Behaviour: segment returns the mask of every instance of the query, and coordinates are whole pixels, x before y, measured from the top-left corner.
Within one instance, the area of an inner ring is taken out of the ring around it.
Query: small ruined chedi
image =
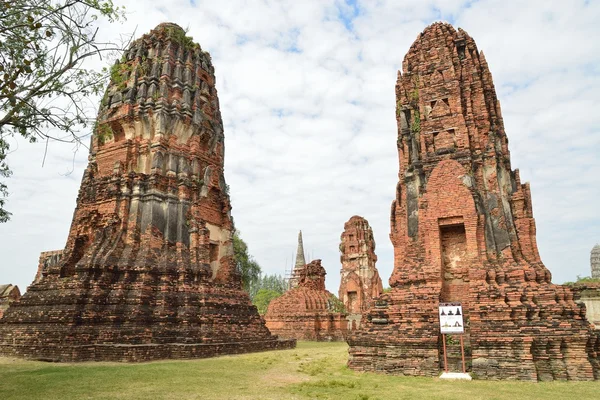
[[[344,231],[341,236],[340,251],[340,259],[342,266],[339,293],[339,298],[343,303],[348,314],[348,329],[354,329],[360,325],[361,315],[372,306],[372,300],[380,295],[383,291],[381,278],[375,266],[377,259],[375,252],[375,243],[372,230],[367,220],[359,216],[353,216],[344,224]]]
[[[595,329],[600,330],[600,281],[598,281],[600,278],[600,245],[596,244],[592,249],[590,255],[591,278],[597,281],[582,280],[571,284],[568,284],[575,294],[576,301],[585,305],[586,309],[586,318],[594,325]]]
[[[441,372],[442,347],[438,314],[439,302],[461,302],[464,308],[466,357],[470,370],[481,378],[497,379],[548,380],[556,379],[587,380],[598,378],[600,341],[585,318],[585,309],[575,304],[571,289],[551,283],[551,275],[541,261],[537,248],[529,184],[521,184],[518,170],[512,170],[500,107],[485,57],[468,33],[444,23],[434,23],[421,33],[404,59],[396,87],[398,132],[399,178],[391,208],[391,238],[394,248],[394,269],[390,280],[391,292],[382,295],[368,312],[360,330],[349,333],[349,368],[398,374],[435,376]]]
[[[88,166],[84,174],[70,231],[64,251],[43,253],[40,258],[39,275],[23,297],[8,309],[0,325],[0,354],[58,361],[104,360],[139,361],[166,358],[186,358],[294,347],[294,340],[279,340],[270,333],[244,290],[233,259],[231,207],[223,170],[224,136],[211,59],[178,25],[164,23],[131,44],[111,71],[111,80],[101,105],[92,140]]]
[[[585,305],[587,319],[593,326],[596,330],[600,330],[600,282],[589,282],[584,281],[578,282],[569,285],[574,294],[575,302]]]
[[[325,289],[325,278],[326,272],[320,260],[314,260],[297,271],[297,286],[289,290],[280,297],[275,299],[269,304],[265,317],[266,325],[272,333],[284,338],[290,338],[302,340],[331,341],[343,340],[347,325],[345,314],[336,311],[336,304],[337,300],[330,292]]]

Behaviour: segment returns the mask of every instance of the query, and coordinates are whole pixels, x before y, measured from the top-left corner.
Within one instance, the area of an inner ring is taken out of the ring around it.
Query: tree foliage
[[[253,304],[257,307],[260,314],[265,314],[270,303],[274,299],[280,296],[288,290],[288,283],[281,275],[277,275],[262,275],[250,286],[249,293]]]
[[[97,37],[97,21],[102,18],[111,22],[124,18],[123,9],[115,6],[111,0],[0,0],[0,178],[7,178],[11,173],[6,159],[9,149],[8,139],[17,134],[32,142],[39,140],[55,140],[80,143],[81,137],[80,130],[88,126],[91,120],[85,105],[86,96],[100,94],[105,86],[107,71],[94,71],[83,67],[83,61],[122,49],[122,45],[101,42]],[[8,194],[6,183],[0,182],[0,222],[6,222],[11,215],[4,208],[5,198]]]
[[[267,289],[259,289],[255,295],[252,302],[257,307],[259,314],[264,315],[266,312],[269,305],[271,301],[281,296],[283,294],[275,290]]]
[[[248,246],[239,236],[239,231],[235,231],[233,237],[234,257],[237,270],[241,273],[243,285],[245,290],[249,291],[250,287],[252,287],[260,277],[261,271],[261,267],[248,252]]]
[[[580,283],[578,284],[593,283],[600,283],[600,278],[593,278],[589,276],[582,276],[578,275],[576,276],[577,280],[574,282],[566,282],[562,284],[565,285],[571,286]]]
[[[332,295],[328,301],[328,310],[335,313],[344,313],[346,312],[346,308],[344,304],[337,296],[333,295]]]
[[[262,275],[260,266],[248,252],[248,245],[241,239],[239,231],[235,231],[233,238],[234,256],[237,270],[241,273],[244,289],[248,292],[253,304],[257,306],[259,313],[264,314],[270,302],[275,298],[279,297],[286,291],[288,286],[286,281],[281,275]]]
[[[252,300],[260,290],[268,290],[276,292],[283,295],[288,288],[288,282],[280,275],[261,275],[249,288],[249,293]]]

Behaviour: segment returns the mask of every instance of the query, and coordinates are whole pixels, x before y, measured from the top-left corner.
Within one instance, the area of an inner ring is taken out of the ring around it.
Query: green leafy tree
[[[255,295],[253,299],[253,304],[257,307],[258,311],[261,315],[265,314],[269,305],[271,301],[281,296],[283,294],[275,290],[265,289],[259,289]]]
[[[241,274],[244,288],[247,292],[259,280],[261,272],[261,267],[248,252],[248,246],[239,236],[240,232],[235,230],[233,238],[234,256],[237,269]]]
[[[346,312],[346,308],[344,304],[337,296],[333,295],[332,295],[328,301],[328,310],[332,312],[339,313],[344,313]]]
[[[124,46],[100,41],[97,37],[97,23],[100,18],[113,22],[124,18],[123,9],[115,6],[111,0],[0,0],[0,179],[9,177],[11,173],[6,159],[9,149],[8,139],[18,134],[31,142],[39,140],[55,140],[80,144],[82,136],[79,131],[91,122],[85,100],[86,96],[100,94],[103,90],[107,75],[107,69],[100,72],[84,68],[84,61],[121,50]],[[11,214],[4,209],[5,199],[8,194],[6,183],[0,181],[0,222],[6,222]]]
[[[280,275],[262,275],[249,287],[249,292],[252,302],[258,309],[261,314],[266,313],[268,306],[272,300],[282,295],[288,288],[288,282]]]
[[[282,295],[288,288],[288,284],[286,280],[280,275],[270,275],[261,275],[258,280],[254,281],[250,286],[248,291],[252,300],[255,297],[259,290],[264,289],[274,291]]]
[[[587,276],[583,276],[577,275],[576,278],[577,278],[576,282],[566,282],[562,284],[565,285],[571,286],[580,283],[582,284],[587,283],[600,283],[600,278],[594,278]]]

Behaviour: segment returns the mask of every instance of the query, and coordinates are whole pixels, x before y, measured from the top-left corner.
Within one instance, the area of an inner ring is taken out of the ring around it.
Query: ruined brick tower
[[[350,368],[408,375],[436,375],[440,372],[441,338],[439,332],[438,303],[451,301],[463,303],[466,329],[467,360],[473,372],[482,378],[537,380],[562,379],[584,380],[598,378],[598,354],[600,343],[568,288],[551,284],[550,273],[541,262],[537,248],[529,184],[521,184],[518,170],[512,170],[507,138],[491,75],[483,54],[466,32],[443,23],[434,23],[418,36],[406,56],[396,85],[399,165],[399,180],[391,210],[391,238],[394,248],[394,269],[390,281],[392,291],[381,296],[369,311],[361,329],[349,336]]]
[[[350,319],[350,327],[359,326],[361,313],[369,309],[372,304],[372,300],[382,294],[382,282],[376,267],[377,257],[375,253],[375,243],[372,230],[367,220],[359,216],[353,216],[344,224],[344,231],[341,236],[340,250],[341,254],[340,259],[342,266],[339,293],[339,298],[344,304]]]
[[[231,207],[223,170],[224,138],[211,57],[177,25],[164,23],[131,44],[111,71],[111,80],[101,105],[92,140],[88,166],[84,174],[65,250],[49,262],[41,262],[40,275],[21,299],[8,309],[0,325],[0,354],[63,361],[98,360],[136,361],[166,358],[187,358],[291,347],[294,341],[281,341],[271,335],[244,291],[233,259]]]
[[[600,279],[600,244],[596,244],[591,251],[590,255],[591,277],[592,278],[596,279]]]

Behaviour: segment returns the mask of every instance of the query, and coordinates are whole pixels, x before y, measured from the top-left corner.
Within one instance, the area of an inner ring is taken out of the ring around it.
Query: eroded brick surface
[[[382,294],[382,282],[376,267],[377,257],[375,253],[375,243],[372,230],[367,220],[359,216],[353,216],[344,224],[344,231],[341,236],[340,251],[340,259],[342,266],[339,293],[339,298],[345,306],[349,321],[349,329],[354,329],[360,326],[361,314],[372,306],[372,300]]]
[[[547,380],[558,379],[587,380],[598,378],[598,355],[600,341],[585,317],[584,309],[576,304],[571,289],[551,283],[551,275],[540,260],[536,242],[529,184],[521,184],[518,170],[512,170],[500,107],[485,57],[466,32],[443,23],[434,23],[418,36],[406,56],[396,85],[399,165],[399,180],[391,210],[391,240],[394,247],[394,269],[390,281],[392,291],[381,296],[367,313],[362,329],[349,334],[349,368],[407,375],[438,375],[441,367],[441,339],[437,309],[439,302],[458,301],[463,302],[466,327],[465,339],[469,368],[481,378],[496,379]]]
[[[96,360],[137,361],[163,358],[205,357],[219,354],[294,347],[294,340],[279,340],[270,333],[243,288],[233,260],[231,206],[223,171],[224,137],[212,63],[209,54],[185,37],[185,32],[175,24],[162,24],[132,44],[112,70],[111,81],[101,105],[92,141],[88,167],[84,174],[67,243],[61,254],[42,254],[38,276],[23,297],[8,309],[0,325],[0,353],[31,358],[65,361]]]
[[[332,299],[333,295],[325,289],[325,278],[326,272],[321,264],[321,260],[313,260],[310,264],[305,264],[303,268],[298,270],[297,276],[298,280],[296,287],[289,290],[280,297],[274,300],[269,305],[265,317],[267,326],[272,333],[284,338],[324,341],[343,340],[347,325],[346,315],[332,310],[333,304]]]

